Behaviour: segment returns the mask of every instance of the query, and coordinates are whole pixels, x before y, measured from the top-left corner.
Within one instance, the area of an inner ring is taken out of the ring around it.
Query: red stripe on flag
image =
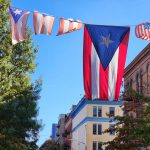
[[[64,19],[60,19],[59,30],[57,35],[63,34],[64,24]]]
[[[91,39],[87,30],[85,26],[84,29],[84,40],[83,55],[83,69],[84,81],[84,85],[85,95],[87,99],[91,100],[92,98],[92,91],[91,76],[91,57],[92,43]]]
[[[37,12],[34,12],[33,18],[34,22],[34,33],[37,34],[37,27],[36,29],[37,21]]]
[[[129,36],[130,31],[129,30],[120,44],[119,48],[119,52],[118,65],[118,71],[116,84],[115,95],[115,101],[117,101],[119,99],[120,89],[122,82],[122,78],[124,73],[124,69],[126,57],[128,44]]]
[[[77,30],[80,30],[82,27],[82,23],[80,22],[78,22],[78,25]]]
[[[67,33],[74,31],[73,30],[73,28],[74,22],[69,21],[69,28]]]
[[[100,99],[103,100],[108,100],[108,72],[109,70],[107,66],[106,70],[104,70],[102,65],[100,62],[100,75],[99,79],[101,80],[99,80],[100,84],[99,82],[100,92],[99,90],[100,95]]]
[[[14,32],[16,40],[16,41],[20,41],[18,31],[17,25],[14,25]],[[19,30],[19,32],[20,32],[20,31]]]
[[[28,15],[27,13],[24,17],[23,23],[21,28],[22,34],[22,36],[25,40],[26,38],[26,28],[25,30],[27,22],[28,21],[26,21],[28,17]]]

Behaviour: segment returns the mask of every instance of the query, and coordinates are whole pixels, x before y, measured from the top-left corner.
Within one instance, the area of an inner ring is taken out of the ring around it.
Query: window
[[[102,117],[102,107],[100,106],[93,106],[93,117]]]
[[[150,64],[148,64],[147,67],[147,94],[149,94],[150,92]]]
[[[98,117],[102,117],[102,107],[100,106],[98,106]]]
[[[97,142],[95,140],[93,143],[93,150],[97,150]]]
[[[97,124],[93,124],[93,134],[96,135],[97,131]]]
[[[110,135],[115,135],[115,132],[114,125],[111,124],[110,127]]]
[[[102,147],[102,142],[97,141],[93,141],[93,150],[103,150]]]
[[[98,135],[101,135],[102,133],[102,125],[100,124],[98,124]]]
[[[132,89],[133,80],[131,78],[130,81],[130,88]]]
[[[98,142],[98,150],[103,150],[102,147],[102,142]]]
[[[143,92],[143,74],[141,69],[140,74],[140,89],[139,90],[141,91],[139,91],[141,95]]]
[[[95,124],[97,123],[93,124],[93,135],[101,135],[102,133],[102,125],[100,124]]]
[[[139,93],[139,75],[137,73],[136,78],[136,92]]]
[[[93,106],[93,117],[97,117],[97,106]]]
[[[115,108],[114,107],[110,107],[109,110],[109,115],[111,116],[115,116]]]

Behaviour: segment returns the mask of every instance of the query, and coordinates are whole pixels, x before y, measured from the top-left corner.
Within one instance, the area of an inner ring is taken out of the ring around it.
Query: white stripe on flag
[[[41,33],[41,30],[43,22],[43,15],[39,13],[37,13],[37,17],[36,20],[37,18],[36,29],[36,33],[39,34]]]
[[[22,36],[23,32],[22,31],[23,31],[22,27],[25,22],[24,22],[24,18],[23,17],[19,19],[18,23],[17,23],[17,29],[19,30],[17,32],[18,32],[18,36],[19,36],[19,41],[23,41],[24,39],[23,35]],[[25,17],[25,16],[24,16]]]
[[[66,20],[64,20],[64,26],[63,33],[64,33],[68,32],[70,23],[70,21]]]
[[[91,75],[92,83],[91,81],[92,87],[92,99],[98,98],[100,97],[99,94],[99,81],[100,67],[100,60],[98,56],[95,48],[93,44],[92,44],[91,59]]]
[[[50,16],[46,16],[45,19],[44,30],[44,34],[48,34],[50,24],[51,18]]]
[[[11,26],[11,32],[12,40],[12,44],[16,44],[17,42],[15,34],[14,25],[14,21],[11,15],[10,20],[11,24],[10,28]]]
[[[75,22],[73,24],[73,30],[77,30],[78,24],[79,23]]]
[[[115,93],[116,85],[118,70],[118,63],[119,51],[119,47],[118,47],[109,65],[109,69],[108,84],[108,99],[111,101],[113,101],[115,97]]]

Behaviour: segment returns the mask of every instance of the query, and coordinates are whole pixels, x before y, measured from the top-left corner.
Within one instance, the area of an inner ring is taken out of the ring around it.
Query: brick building
[[[140,94],[142,94],[146,96],[150,96],[150,44],[148,44],[135,58],[125,69],[124,78],[124,83],[125,87],[130,87]]]

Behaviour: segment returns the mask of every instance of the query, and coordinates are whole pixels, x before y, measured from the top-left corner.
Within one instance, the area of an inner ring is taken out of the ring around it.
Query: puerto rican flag
[[[12,43],[13,45],[26,39],[26,25],[28,17],[30,13],[31,12],[15,8],[10,7],[9,9],[10,15],[10,27],[12,39]]]
[[[117,101],[119,98],[120,88],[121,86],[125,63],[128,44],[130,28],[128,27],[105,26],[97,25],[85,25],[84,30],[84,40],[83,61],[84,86],[85,94],[85,95],[87,99],[92,100],[96,99],[113,101]]]
[[[46,14],[38,13],[40,12],[35,11],[33,15],[34,25],[34,33],[37,34],[47,34],[47,35],[51,34],[54,21],[55,17],[54,19],[54,16],[50,16]]]
[[[59,26],[59,30],[57,35],[60,35],[72,32],[78,30],[80,30],[82,27],[82,22],[78,20],[76,21],[72,19],[65,19],[61,18],[60,21]]]

